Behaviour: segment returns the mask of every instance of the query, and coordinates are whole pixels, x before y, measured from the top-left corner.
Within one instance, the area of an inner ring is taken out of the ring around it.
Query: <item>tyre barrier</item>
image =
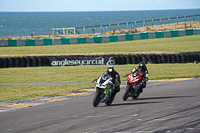
[[[60,56],[59,57],[66,58],[74,58],[79,59],[85,57],[112,57],[115,59],[115,63],[116,65],[133,64],[137,64],[142,61],[148,64],[152,64],[169,63],[194,63],[195,61],[200,62],[200,52],[186,52],[188,53],[172,54],[146,54],[126,55],[110,55],[94,56],[78,55]],[[28,67],[47,66],[51,66],[51,60],[58,57],[58,56],[25,56],[23,57],[10,57],[0,58],[0,68],[20,67]]]

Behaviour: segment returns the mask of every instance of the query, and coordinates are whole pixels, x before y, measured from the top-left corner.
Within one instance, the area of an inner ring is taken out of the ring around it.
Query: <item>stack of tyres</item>
[[[24,62],[25,66],[24,64],[25,67],[30,67],[30,61],[29,57],[24,57]]]
[[[42,66],[42,62],[41,57],[37,57],[35,58],[36,62],[36,66]]]
[[[161,63],[167,63],[166,55],[165,54],[161,54]]]
[[[42,66],[50,66],[50,58],[52,57],[46,56],[42,56],[44,57],[40,57]]]
[[[22,57],[20,58],[19,59],[19,67],[25,67],[26,63],[25,65],[24,59],[26,58]]]
[[[200,53],[196,53],[198,63],[200,60]]]
[[[132,57],[130,55],[126,55],[125,58],[126,58],[126,62],[124,63],[128,64],[132,64]]]
[[[200,60],[200,52],[187,52],[189,53],[171,54],[144,54],[138,55],[140,54],[134,55],[106,55],[102,57],[109,57],[111,56],[115,58],[115,64],[119,65],[128,64],[137,64],[142,61],[152,64],[153,63],[159,63],[157,64],[164,63],[194,63],[195,61],[199,62]],[[27,67],[46,66],[51,66],[51,58],[54,58],[54,56],[36,56],[38,57],[30,56],[26,56],[22,57],[10,57],[0,58],[0,68],[19,67]],[[65,56],[68,58],[73,57],[73,59],[75,58],[79,59],[84,57],[86,56],[80,55],[82,56],[78,55],[76,56],[74,55],[70,56]],[[56,58],[58,58],[57,55]]]
[[[140,55],[136,55],[137,61],[137,63],[135,64],[137,64],[142,61],[142,56]]]
[[[181,58],[180,54],[175,54],[176,62],[177,63],[181,63]]]
[[[47,58],[46,56],[41,56],[43,57],[40,57],[41,62],[41,66],[47,66],[48,63]]]
[[[119,63],[120,65],[125,64],[125,60],[126,60],[123,55],[120,55],[119,58]]]
[[[132,62],[132,64],[137,64],[137,59],[135,55],[133,55],[131,56]]]
[[[52,57],[47,56],[46,59],[47,63],[46,66],[50,66],[51,58]]]
[[[166,63],[172,63],[171,55],[169,54],[164,55],[166,56]]]
[[[194,61],[198,61],[198,57],[196,53],[193,53],[193,57]]]
[[[7,63],[8,65],[7,61],[8,63],[8,59],[6,58],[1,59],[3,60],[2,68],[3,66],[3,68],[7,68],[8,67]]]
[[[190,61],[189,54],[187,53],[185,53],[185,63],[188,63]]]
[[[146,55],[148,63],[150,64],[155,63],[155,59],[153,55],[149,54],[150,55]]]
[[[176,58],[175,54],[173,54],[169,55],[171,56],[171,63],[176,63],[177,61],[176,62]]]
[[[146,64],[148,61],[148,60],[146,56],[147,55],[141,55],[142,59],[141,61],[145,62]]]
[[[36,58],[35,57],[31,57],[29,58],[30,62],[30,66],[32,67],[35,67],[36,65]]]
[[[186,63],[185,54],[180,54],[181,58],[181,63]]]
[[[13,67],[19,67],[20,65],[20,59],[18,57],[14,57],[16,58],[13,58]]]
[[[159,55],[155,55],[157,60],[158,65],[159,64],[163,62],[162,61],[161,55],[157,54]]]
[[[13,59],[9,57],[7,61],[7,66],[8,68],[13,67]]]
[[[3,60],[4,59],[0,58],[0,68],[3,68]]]
[[[156,55],[154,54],[151,55],[153,62],[154,63],[156,63],[154,64],[158,63],[158,59]]]

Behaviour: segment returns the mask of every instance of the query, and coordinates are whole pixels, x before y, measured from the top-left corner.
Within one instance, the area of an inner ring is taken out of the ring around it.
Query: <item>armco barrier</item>
[[[28,67],[47,66],[51,66],[52,62],[51,63],[52,59],[57,59],[61,58],[63,60],[55,60],[60,62],[62,62],[60,63],[67,62],[73,64],[82,64],[79,62],[83,62],[87,64],[86,62],[90,62],[90,64],[91,64],[95,63],[98,59],[100,62],[106,60],[110,63],[113,64],[113,62],[115,62],[114,64],[118,65],[129,64],[137,64],[142,61],[143,61],[149,64],[171,63],[194,63],[195,61],[200,62],[200,52],[188,52],[190,53],[170,54],[146,54],[126,55],[104,55],[94,56],[78,55],[58,56],[35,56],[15,57],[10,57],[0,58],[0,68],[19,67]],[[103,64],[106,65],[106,63]]]
[[[156,33],[154,32],[148,32],[148,38],[151,39],[156,38]]]
[[[144,39],[161,38],[165,38],[182,36],[189,35],[195,35],[200,34],[200,28],[196,28],[194,29],[186,29],[172,30],[160,31],[152,32],[148,32],[129,34],[114,35],[104,36],[95,36],[87,37],[69,38],[53,38],[33,39],[8,39],[0,40],[0,46],[4,47],[9,46],[37,46],[56,45],[73,44],[92,43],[100,43],[111,42],[124,41],[137,40]]]
[[[62,40],[59,38],[55,38],[51,41],[53,41],[53,45],[61,45],[62,44]]]
[[[86,42],[86,37],[78,37],[77,39],[79,44],[87,43]]]
[[[125,34],[120,34],[122,35],[118,35],[118,41],[125,41],[126,39],[126,38]]]
[[[108,36],[102,36],[102,43],[109,42],[110,42],[110,37]]]

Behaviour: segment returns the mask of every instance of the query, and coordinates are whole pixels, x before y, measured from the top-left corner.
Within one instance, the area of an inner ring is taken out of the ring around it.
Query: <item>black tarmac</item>
[[[126,101],[122,101],[122,95],[125,89],[122,87],[120,92],[117,94],[112,106],[106,106],[103,102],[97,107],[92,106],[93,95],[82,96],[55,102],[51,102],[36,106],[31,106],[14,110],[3,112],[0,113],[0,133],[200,133],[200,78],[195,78],[191,80],[171,81],[149,81],[144,91],[140,96],[138,100],[133,100],[130,98]]]

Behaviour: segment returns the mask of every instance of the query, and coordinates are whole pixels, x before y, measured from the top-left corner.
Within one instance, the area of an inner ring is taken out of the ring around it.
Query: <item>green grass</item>
[[[107,66],[104,65],[100,66],[80,66],[58,67],[39,67],[17,68],[10,68],[0,69],[1,76],[0,77],[0,83],[10,83],[45,82],[61,82],[65,81],[86,82],[90,82],[102,74],[106,71]],[[57,94],[63,92],[68,92],[81,89],[94,87],[94,84],[86,84],[82,85],[0,85],[0,101],[5,101],[21,99],[44,95]],[[149,71],[149,80],[156,79],[182,78],[185,77],[196,77],[200,76],[200,64],[186,63],[188,64],[148,64],[147,67]],[[121,76],[121,80],[126,80],[125,75],[130,72],[133,68],[138,65],[114,65],[115,69],[118,71]]]
[[[67,85],[68,84],[64,85],[0,85],[0,93],[1,97],[0,98],[0,102],[10,101],[29,98],[40,96],[55,94],[66,92],[74,91],[86,88],[91,88],[94,86],[91,84],[84,84],[80,85],[80,84],[75,85],[71,84]]]
[[[0,47],[0,56],[20,56],[43,55],[50,55],[54,54],[58,55],[71,54],[106,54],[110,53],[114,54],[125,53],[170,53],[189,52],[200,51],[200,35],[195,35],[189,36],[170,38],[154,39],[139,40],[119,42],[112,43],[88,44],[61,45],[51,46],[36,46],[14,47]],[[94,79],[101,75],[106,70],[107,66],[104,65],[100,66],[79,66],[57,67],[38,67],[16,68],[4,68],[0,69],[0,83],[16,83],[39,82],[62,82],[67,81],[86,82],[90,82]],[[38,96],[56,94],[63,92],[67,92],[81,89],[94,87],[94,84],[86,84],[82,85],[0,85],[0,102],[5,101],[16,100]],[[200,76],[200,64],[195,64],[190,63],[186,64],[149,64],[147,65],[149,72],[149,80],[156,79],[180,78],[185,77],[195,77]],[[128,73],[138,65],[114,65],[115,69],[118,71],[121,76],[121,80],[127,80],[123,76]]]
[[[128,41],[118,42],[103,43],[83,44],[64,45],[42,46],[35,46],[13,47],[1,47],[0,50],[0,56],[6,56],[4,55],[10,56],[15,55],[13,56],[43,55],[50,55],[54,54],[58,55],[73,54],[105,54],[111,53],[109,54],[122,53],[139,53],[144,52],[148,53],[151,52],[155,53],[159,52],[168,53],[173,52],[177,53],[182,52],[189,52],[200,51],[200,35],[193,35],[191,36],[186,36],[170,38],[149,39],[139,40]]]
[[[90,65],[86,66],[78,66],[56,67],[38,67],[16,68],[6,68],[0,69],[0,83],[19,83],[38,82],[63,82],[67,81],[84,82],[90,82],[105,72],[108,66],[104,65],[99,65],[91,66],[93,65]],[[200,76],[200,64],[196,64],[188,63],[186,64],[147,64],[147,66],[149,70],[150,79],[157,79],[172,78],[187,77]],[[120,75],[122,80],[126,80],[123,76],[130,72],[131,70],[137,66],[137,65],[133,64],[135,65],[113,65]]]

